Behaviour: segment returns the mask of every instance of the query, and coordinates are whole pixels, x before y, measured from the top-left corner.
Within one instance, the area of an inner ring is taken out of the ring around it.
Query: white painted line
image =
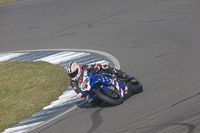
[[[24,133],[28,131],[28,129],[25,130],[17,131],[17,133]]]
[[[19,133],[24,133],[28,131],[28,129],[24,130],[23,130],[16,132]]]
[[[9,54],[8,54],[2,57],[0,57],[0,61],[5,61],[15,57],[17,57],[21,55],[25,54],[27,53],[11,53]]]

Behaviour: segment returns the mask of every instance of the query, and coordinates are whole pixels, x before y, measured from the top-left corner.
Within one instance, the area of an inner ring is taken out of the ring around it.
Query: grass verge
[[[57,99],[63,92],[63,91],[67,89],[69,85],[69,78],[64,68],[58,65],[54,65],[49,63],[43,62],[34,62],[12,61],[6,61],[4,62],[0,62],[0,131],[1,133],[4,129],[16,124],[20,121],[24,119],[33,115],[34,113],[42,110],[42,108],[48,105],[53,101]]]
[[[0,5],[3,4],[12,3],[13,2],[22,1],[20,0],[0,0]]]

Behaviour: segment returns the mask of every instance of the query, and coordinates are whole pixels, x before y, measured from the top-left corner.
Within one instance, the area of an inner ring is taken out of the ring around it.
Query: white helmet
[[[71,79],[76,81],[77,80],[80,78],[81,72],[79,65],[75,62],[71,62],[68,67],[67,70],[67,72],[68,74]]]

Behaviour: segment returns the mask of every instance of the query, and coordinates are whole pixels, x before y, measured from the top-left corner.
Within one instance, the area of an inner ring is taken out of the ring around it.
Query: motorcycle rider
[[[70,78],[70,84],[71,86],[81,99],[87,97],[85,96],[81,93],[81,89],[79,88],[78,84],[82,82],[83,78],[83,71],[86,70],[90,72],[99,71],[103,73],[107,73],[116,75],[119,78],[125,79],[127,81],[135,78],[131,76],[126,74],[127,73],[123,72],[120,70],[110,67],[110,65],[108,64],[103,65],[99,63],[95,64],[85,65],[80,66],[75,62],[71,62],[68,67],[67,70],[67,72]],[[92,106],[98,105],[101,101],[102,100],[89,99],[89,105]]]

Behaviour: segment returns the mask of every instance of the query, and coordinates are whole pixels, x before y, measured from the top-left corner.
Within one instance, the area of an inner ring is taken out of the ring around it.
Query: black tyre
[[[138,80],[134,81],[136,82],[129,82],[128,84],[128,88],[130,88],[132,90],[133,94],[137,94],[143,91],[143,87],[142,83]]]
[[[124,101],[122,97],[121,98],[121,94],[120,96],[117,92],[112,92],[116,94],[114,95],[117,95],[117,97],[112,97],[107,94],[106,93],[105,91],[100,88],[99,88],[97,89],[96,89],[95,93],[99,99],[100,99],[112,105],[118,105],[123,103]]]

